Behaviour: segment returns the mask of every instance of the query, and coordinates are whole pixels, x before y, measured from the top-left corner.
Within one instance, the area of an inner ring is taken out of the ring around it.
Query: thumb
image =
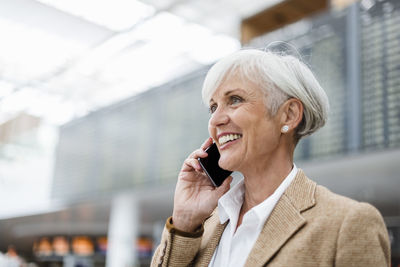
[[[219,198],[227,192],[230,188],[230,183],[232,182],[233,178],[234,177],[230,176],[226,179],[225,179],[222,185],[216,189],[218,193],[217,192],[218,198]]]

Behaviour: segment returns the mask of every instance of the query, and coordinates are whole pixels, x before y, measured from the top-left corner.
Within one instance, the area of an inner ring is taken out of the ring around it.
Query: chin
[[[232,160],[225,160],[221,157],[219,161],[218,160],[218,164],[222,169],[226,170],[233,171],[235,170],[235,165]]]

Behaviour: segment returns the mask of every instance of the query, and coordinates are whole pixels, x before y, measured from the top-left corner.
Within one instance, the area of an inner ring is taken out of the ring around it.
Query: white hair
[[[208,72],[203,84],[202,95],[204,103],[208,105],[213,94],[220,85],[234,75],[238,75],[246,80],[254,83],[262,89],[266,97],[265,102],[267,109],[272,116],[275,115],[280,105],[290,98],[298,98],[302,103],[304,108],[302,121],[296,129],[296,139],[311,134],[323,126],[326,122],[329,109],[329,104],[327,96],[309,68],[296,57],[289,55],[281,55],[268,51],[263,51],[255,49],[245,49],[236,52],[222,59],[212,66]]]

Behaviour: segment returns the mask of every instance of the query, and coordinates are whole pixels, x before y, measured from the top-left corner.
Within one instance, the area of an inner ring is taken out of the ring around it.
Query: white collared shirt
[[[275,191],[275,192],[261,203],[249,210],[244,216],[241,224],[235,232],[241,207],[243,203],[245,187],[244,186],[244,180],[242,180],[232,188],[224,195],[219,199],[217,208],[221,224],[229,221],[222,235],[220,242],[216,249],[210,262],[209,267],[237,266],[244,266],[248,256],[258,237],[265,223],[273,209],[284,192],[290,184],[298,172],[296,165],[294,165],[292,170]]]

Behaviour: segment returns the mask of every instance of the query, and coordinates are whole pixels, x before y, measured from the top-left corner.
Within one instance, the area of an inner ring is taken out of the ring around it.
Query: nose
[[[209,126],[214,127],[215,127],[227,124],[229,121],[229,116],[226,111],[223,107],[219,106],[212,114],[209,120]]]

